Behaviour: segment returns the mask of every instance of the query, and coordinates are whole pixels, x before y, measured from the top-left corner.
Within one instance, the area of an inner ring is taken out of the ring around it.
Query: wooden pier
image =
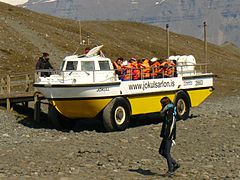
[[[8,111],[12,110],[13,105],[19,103],[21,103],[23,106],[28,107],[28,103],[31,101],[34,101],[34,119],[38,121],[39,120],[40,108],[41,100],[45,98],[38,92],[36,90],[33,86],[33,85],[35,81],[38,76],[34,73],[16,73],[14,74],[0,75],[1,82],[0,83],[0,104],[1,106],[5,106],[7,110]]]

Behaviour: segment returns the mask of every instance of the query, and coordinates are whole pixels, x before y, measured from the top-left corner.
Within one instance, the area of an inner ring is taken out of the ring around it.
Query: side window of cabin
[[[100,70],[110,70],[110,68],[109,61],[99,61],[99,64]]]
[[[84,71],[94,71],[95,70],[94,61],[82,61],[81,64],[81,70]]]
[[[76,61],[68,61],[66,66],[66,70],[77,70],[77,66],[78,62]]]

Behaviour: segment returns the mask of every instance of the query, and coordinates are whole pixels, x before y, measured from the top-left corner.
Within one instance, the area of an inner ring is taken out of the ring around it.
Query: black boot
[[[173,172],[175,172],[179,167],[180,169],[180,164],[177,163],[173,165]]]
[[[174,172],[172,171],[167,171],[167,172],[165,175],[164,173],[164,177],[173,177],[174,176]]]

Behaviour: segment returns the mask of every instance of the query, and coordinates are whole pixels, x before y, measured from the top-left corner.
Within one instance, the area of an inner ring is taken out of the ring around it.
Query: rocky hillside
[[[73,19],[90,20],[95,20],[97,19],[104,20],[108,19],[113,20],[120,19],[147,23],[165,27],[166,23],[170,24],[172,30],[177,33],[190,35],[198,38],[202,38],[201,27],[203,21],[207,21],[209,25],[209,41],[218,44],[223,44],[226,40],[236,44],[240,47],[240,0],[184,0],[178,1],[158,0],[123,0],[119,1],[107,0],[98,0],[94,1],[80,0],[73,0],[69,1],[61,0],[30,0],[22,6],[38,12],[42,12],[56,16]]]
[[[79,46],[79,22],[71,20],[61,19],[41,14],[35,13],[29,10],[12,6],[0,2],[0,35],[0,54],[1,64],[0,73],[8,73],[28,71],[33,71],[38,57],[45,51],[49,52],[51,60],[55,68],[58,68],[64,56],[75,53],[73,52],[82,53],[85,46]],[[133,56],[150,58],[154,56],[161,57],[166,57],[166,34],[164,30],[158,27],[139,23],[134,23],[123,21],[85,21],[81,23],[83,38],[90,37],[90,42],[92,47],[97,44],[104,44],[104,51],[105,55],[113,60],[120,56],[127,59]],[[216,87],[221,89],[226,88],[227,92],[238,93],[240,72],[238,68],[240,67],[240,54],[225,47],[220,47],[212,44],[208,44],[208,54],[210,66],[210,70],[214,72],[217,76]],[[170,36],[171,54],[191,54],[195,56],[198,62],[204,63],[203,43],[201,40],[179,34],[171,33]],[[220,95],[224,91],[219,91]],[[230,76],[231,81],[228,80]]]
[[[76,127],[69,131],[57,131],[47,119],[47,103],[42,104],[40,122],[33,121],[33,103],[29,103],[29,109],[21,106],[14,106],[14,111],[5,111],[0,107],[0,179],[51,179],[68,180],[91,179],[116,179],[123,180],[170,179],[162,177],[167,170],[166,160],[158,154],[160,142],[159,134],[161,127],[160,120],[154,116],[144,115],[131,119],[130,127],[126,131],[105,133],[100,119],[91,121],[87,120],[78,121]],[[174,180],[204,179],[240,179],[240,137],[239,109],[240,93],[240,55],[237,48],[232,43],[227,43],[222,47],[209,44],[209,61],[211,70],[218,76],[215,80],[216,91],[199,107],[191,109],[191,118],[185,121],[178,121],[176,145],[172,149],[172,155],[181,165],[175,175]],[[77,50],[80,54],[86,46],[79,47],[79,27],[78,22],[56,18],[31,12],[27,10],[0,3],[0,73],[13,73],[27,71],[33,71],[38,56],[44,51],[48,51],[56,69],[65,55],[70,54]],[[90,22],[81,22],[84,39],[90,35],[91,46],[101,43],[105,45],[104,51],[105,55],[113,59],[119,56],[126,58],[137,55],[139,57],[166,57],[165,34],[163,29],[139,23],[101,21],[92,21]],[[171,53],[182,54],[193,54],[199,62],[203,62],[203,42],[198,39],[171,33]]]

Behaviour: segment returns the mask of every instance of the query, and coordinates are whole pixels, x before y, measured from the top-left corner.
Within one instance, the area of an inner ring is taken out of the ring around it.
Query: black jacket
[[[162,110],[160,112],[161,117],[163,118],[163,122],[161,131],[160,136],[161,137],[164,139],[169,140],[175,140],[176,138],[176,106],[175,108],[173,104],[169,104],[162,108]]]
[[[41,76],[45,76],[47,77],[51,75],[51,71],[50,70],[54,68],[52,66],[48,59],[46,59],[42,57],[40,57],[36,65],[36,70],[40,70],[41,71],[42,69]]]
[[[53,68],[48,59],[44,59],[43,57],[40,57],[36,65],[36,69],[38,70],[45,69],[53,69]]]

